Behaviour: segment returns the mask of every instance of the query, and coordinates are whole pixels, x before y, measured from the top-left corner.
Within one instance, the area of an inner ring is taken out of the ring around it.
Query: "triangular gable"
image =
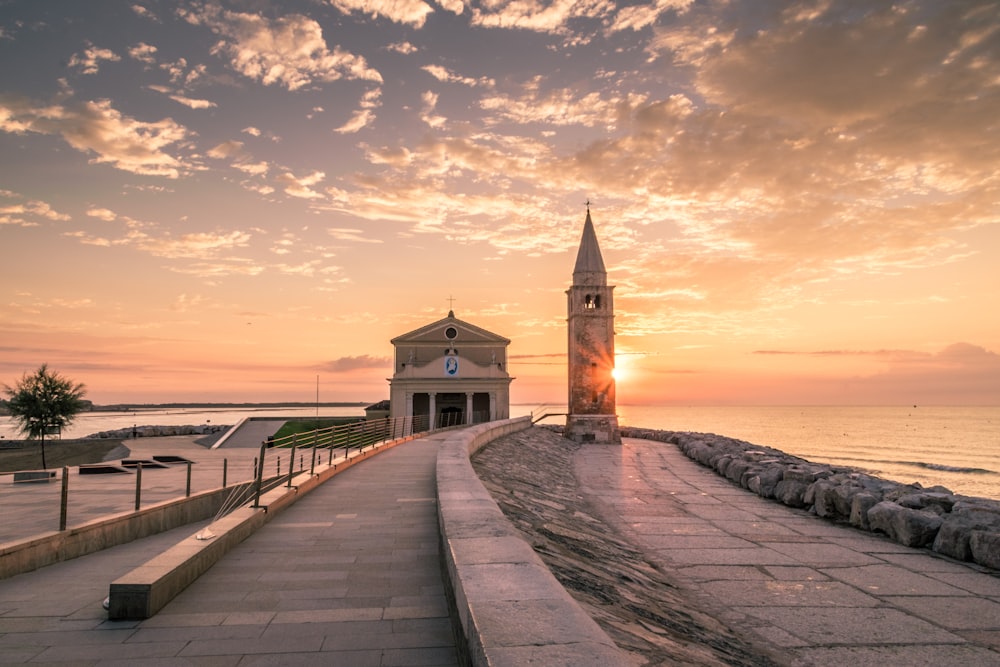
[[[506,338],[449,315],[449,316],[394,338],[389,342],[393,345],[427,343],[439,344],[448,340],[443,332],[450,326],[454,326],[459,333],[454,342],[465,343],[491,343],[507,345],[511,341]]]

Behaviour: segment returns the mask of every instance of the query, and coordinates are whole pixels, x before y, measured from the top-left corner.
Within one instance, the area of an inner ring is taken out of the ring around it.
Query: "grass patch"
[[[104,457],[124,441],[119,438],[99,439],[46,440],[45,449],[47,469],[53,469],[102,462]],[[0,448],[0,472],[10,472],[41,469],[41,444],[37,441],[19,441],[22,446]],[[5,441],[5,444],[12,444],[16,441]]]
[[[313,431],[360,421],[364,421],[364,418],[358,417],[333,417],[329,418],[319,418],[313,419],[293,420],[286,422],[282,428],[277,431],[273,437],[276,440],[298,434],[307,433]]]

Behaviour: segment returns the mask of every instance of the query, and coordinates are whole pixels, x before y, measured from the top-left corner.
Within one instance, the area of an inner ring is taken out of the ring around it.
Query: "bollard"
[[[60,515],[59,531],[66,531],[67,520],[68,498],[68,486],[69,480],[68,467],[63,467],[62,473],[61,488]]]
[[[138,462],[136,470],[136,482],[135,499],[135,503],[134,507],[135,511],[139,510],[141,502],[141,489],[142,467],[142,463]]]
[[[228,459],[224,457],[223,462],[223,466],[222,487],[223,489],[227,488]]]
[[[185,497],[190,497],[191,493],[191,484],[192,466],[192,462],[188,461],[187,463],[186,480],[186,490]]]

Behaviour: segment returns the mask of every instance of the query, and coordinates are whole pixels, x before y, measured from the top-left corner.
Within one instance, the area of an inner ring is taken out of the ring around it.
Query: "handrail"
[[[568,413],[568,407],[560,405],[556,406],[548,405],[541,405],[531,411],[531,423],[535,424],[549,417],[556,416],[566,416]]]
[[[489,412],[481,411],[468,414],[461,412],[448,412],[439,414],[436,425],[430,425],[430,415],[424,415],[360,420],[277,438],[271,438],[261,443],[260,454],[255,464],[254,507],[258,505],[267,466],[273,466],[273,477],[280,478],[290,487],[295,474],[314,470],[321,451],[326,450],[328,465],[333,465],[335,452],[346,460],[355,447],[359,453],[366,448],[380,443],[440,429],[483,423],[491,421]],[[282,459],[284,451],[288,451],[288,462],[282,466]]]

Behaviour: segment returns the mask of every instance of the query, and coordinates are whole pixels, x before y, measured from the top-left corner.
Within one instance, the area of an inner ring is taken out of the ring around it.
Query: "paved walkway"
[[[123,443],[130,449],[129,459],[151,459],[156,455],[181,456],[191,461],[191,493],[219,488],[222,484],[224,466],[228,485],[254,480],[254,462],[260,449],[210,449],[197,443],[201,436],[171,436],[128,440]],[[61,483],[58,478],[48,483],[13,483],[11,474],[0,475],[0,506],[7,511],[16,508],[17,520],[0,521],[0,543],[22,540],[41,533],[59,530]],[[70,467],[67,526],[71,528],[109,514],[133,511],[135,504],[136,477],[134,472],[96,475],[80,475],[78,467]],[[172,464],[165,468],[145,468],[142,474],[141,507],[184,496],[187,482],[187,465]],[[282,465],[287,472],[288,457],[285,453]]]
[[[627,447],[585,446],[578,453],[574,464],[586,496],[598,505],[604,519],[618,528],[664,570],[676,576],[719,617],[763,644],[777,648],[793,665],[849,664],[853,667],[899,665],[1000,665],[1000,578],[994,573],[897,544],[884,538],[830,522],[749,493],[685,457],[674,445],[626,438]]]
[[[318,665],[458,665],[439,562],[439,539],[434,482],[436,452],[441,434],[399,445],[347,470],[294,504],[237,547],[155,616],[143,622],[110,622],[101,605],[110,582],[199,527],[188,527],[0,581],[0,663],[29,662],[90,664],[223,665],[273,664]]]

